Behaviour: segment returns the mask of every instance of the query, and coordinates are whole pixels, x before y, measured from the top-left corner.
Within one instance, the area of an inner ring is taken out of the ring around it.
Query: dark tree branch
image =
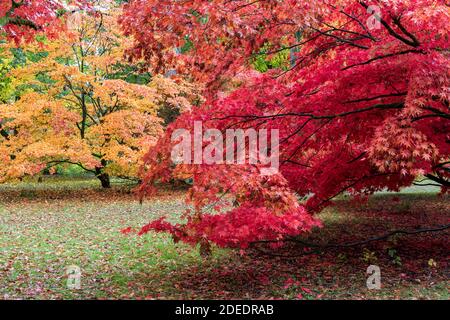
[[[343,68],[341,69],[344,71],[357,66],[360,66],[369,64],[374,61],[379,60],[386,58],[402,55],[410,53],[423,53],[423,51],[422,50],[412,49],[408,49],[410,50],[406,50],[398,52],[388,54],[384,55],[380,55],[370,59],[364,62],[359,63],[350,65]]]
[[[388,239],[393,236],[400,234],[407,235],[412,235],[424,233],[435,232],[440,232],[446,230],[450,228],[450,224],[443,225],[434,227],[415,229],[411,230],[400,229],[391,231],[383,235],[371,237],[360,241],[356,241],[345,243],[330,243],[324,244],[308,242],[308,241],[297,238],[289,238],[278,241],[276,240],[265,240],[253,242],[251,246],[256,249],[263,254],[287,258],[301,256],[311,254],[319,253],[321,250],[337,248],[347,248],[359,246],[371,243],[372,242],[380,241]],[[258,244],[263,244],[278,243],[281,242],[289,242],[301,245],[304,247],[314,248],[317,250],[304,252],[294,255],[289,255],[277,254],[263,250],[257,247]]]
[[[344,104],[353,103],[365,102],[374,100],[382,98],[397,97],[402,96],[406,96],[407,94],[407,92],[401,92],[397,93],[394,93],[381,95],[365,98],[358,99],[345,101]]]
[[[24,26],[29,27],[37,31],[42,29],[42,28],[33,22],[29,20],[18,17],[11,17],[9,18],[8,19],[8,23],[11,24],[19,26]]]
[[[88,172],[95,173],[95,171],[91,169],[89,169],[83,166],[81,163],[73,162],[69,160],[55,160],[47,163],[47,168],[60,164],[66,163],[69,164],[77,165],[78,166],[84,170]]]
[[[406,44],[413,47],[417,47],[421,45],[420,44],[415,38],[410,38],[413,40],[410,40],[397,33],[385,20],[380,17],[378,17],[379,20],[381,24],[385,27],[389,34]],[[362,1],[358,2],[366,9],[370,8],[367,4]],[[406,35],[409,37],[409,34]]]
[[[260,119],[272,119],[289,116],[307,117],[318,120],[321,119],[331,119],[349,116],[350,115],[366,112],[375,110],[380,109],[384,110],[389,109],[400,109],[404,107],[404,102],[395,102],[397,103],[383,104],[378,104],[363,108],[349,111],[336,114],[326,115],[315,115],[311,113],[291,112],[287,113],[283,113],[272,115],[232,115],[224,117],[218,118],[214,118],[211,120],[224,120],[234,118],[241,118],[246,119],[249,121]]]
[[[431,174],[428,174],[424,176],[431,180],[441,185],[441,186],[450,187],[450,181],[447,180],[443,178],[435,176]]]

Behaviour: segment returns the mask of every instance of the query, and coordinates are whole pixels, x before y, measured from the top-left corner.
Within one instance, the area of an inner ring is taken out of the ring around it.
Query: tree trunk
[[[102,173],[100,168],[96,168],[96,176],[100,181],[103,188],[109,188],[111,187],[109,175],[106,173]]]

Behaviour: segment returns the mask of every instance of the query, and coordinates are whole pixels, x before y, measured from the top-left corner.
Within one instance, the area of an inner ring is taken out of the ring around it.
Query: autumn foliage
[[[245,247],[251,242],[264,239],[277,240],[303,232],[318,224],[311,215],[330,204],[332,198],[344,192],[359,196],[365,196],[382,189],[397,190],[425,177],[446,192],[450,184],[449,163],[449,9],[445,1],[380,1],[370,8],[371,3],[362,1],[150,1],[136,0],[127,5],[121,21],[126,33],[135,37],[136,41],[132,55],[146,59],[155,71],[175,69],[205,84],[208,101],[201,107],[180,116],[145,158],[148,171],[141,192],[151,191],[155,182],[166,181],[177,175],[193,177],[194,184],[188,196],[195,209],[187,215],[187,224],[173,226],[160,220],[149,224],[143,230],[169,231],[177,237],[189,242],[213,241],[220,245]],[[173,144],[169,135],[177,128],[192,128],[194,120],[202,120],[204,126],[224,130],[228,128],[275,128],[280,130],[280,174],[272,177],[261,176],[257,166],[197,165],[172,165],[169,154]],[[253,62],[260,54],[269,57],[286,50],[290,51],[290,68],[268,70],[262,74],[254,71]],[[232,198],[237,208],[219,204]],[[298,203],[298,196],[310,196],[303,206]],[[213,207],[221,213],[212,212]]]
[[[384,0],[375,2],[346,0],[332,1],[215,0],[209,1],[133,0],[126,3],[119,19],[120,29],[92,7],[80,2],[74,3],[75,8],[84,7],[89,14],[67,39],[48,42],[47,56],[10,74],[13,79],[33,84],[33,89],[21,93],[18,101],[10,101],[0,109],[2,136],[0,147],[5,165],[3,176],[17,176],[37,173],[53,161],[73,162],[95,172],[99,178],[104,174],[136,176],[140,166],[145,174],[140,190],[142,195],[152,192],[161,184],[176,179],[191,179],[194,183],[187,194],[193,210],[184,213],[185,223],[174,225],[161,218],[142,227],[141,234],[152,230],[169,232],[178,240],[201,244],[206,251],[211,241],[221,246],[244,247],[261,240],[280,240],[309,231],[321,222],[313,215],[332,202],[334,197],[345,192],[360,198],[384,189],[398,190],[423,178],[447,192],[450,185],[449,42],[449,7],[445,0]],[[174,164],[170,156],[174,145],[171,136],[175,129],[193,129],[194,121],[201,121],[204,127],[224,130],[232,128],[278,129],[280,139],[280,172],[274,175],[261,175],[260,165],[196,165]],[[26,38],[24,29],[53,34],[54,27],[67,19],[67,10],[58,18],[58,1],[1,2],[2,28],[7,37],[18,42]],[[157,75],[150,84],[134,83],[115,77],[114,67],[125,62],[153,74],[177,74],[180,83]],[[157,117],[162,105],[178,108],[181,114],[155,142],[162,130]],[[192,101],[200,102],[191,83],[202,89],[207,100],[194,108],[190,107]],[[42,15],[36,15],[38,4],[45,7]],[[40,101],[38,108],[29,108],[31,101]]]
[[[2,0],[0,4],[0,31],[6,35],[10,39],[14,40],[17,44],[21,42],[33,40],[36,35],[43,35],[55,38],[63,31],[66,30],[66,19],[73,12],[92,9],[92,2],[88,0],[71,0],[67,1],[55,0]]]
[[[150,77],[147,73],[140,71],[139,63],[130,64],[124,58],[124,52],[130,44],[130,39],[122,36],[117,23],[118,7],[106,1],[102,10],[77,12],[67,17],[71,22],[63,36],[53,39],[23,44],[18,51],[13,43],[3,43],[3,60],[10,70],[4,74],[10,79],[3,89],[4,104],[0,106],[0,147],[2,158],[0,173],[1,181],[37,174],[45,171],[54,172],[57,165],[76,165],[99,178],[104,187],[110,187],[109,177],[113,176],[138,181],[143,155],[162,132],[165,119],[159,116],[159,112],[169,109],[181,112],[189,109],[196,92],[195,88],[182,80],[176,81],[160,76]]]

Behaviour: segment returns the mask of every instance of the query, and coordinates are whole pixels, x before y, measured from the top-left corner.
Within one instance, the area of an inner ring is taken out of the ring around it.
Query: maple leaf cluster
[[[0,30],[3,36],[13,40],[18,44],[24,41],[30,41],[37,35],[44,35],[48,37],[56,38],[60,33],[66,29],[65,20],[68,14],[75,11],[84,10],[88,10],[92,7],[90,1],[86,0],[72,0],[68,1],[52,0],[3,0],[0,4]]]
[[[190,221],[185,224],[172,225],[161,218],[143,226],[139,233],[141,235],[151,231],[164,232],[168,232],[172,235],[174,239],[181,239],[187,243],[196,244],[202,239],[206,239],[213,242],[222,247],[231,247],[245,249],[252,243],[269,239],[274,240],[281,240],[288,236],[295,236],[302,232],[308,231],[312,228],[321,226],[321,222],[308,214],[303,207],[299,207],[291,211],[276,215],[265,207],[257,207],[252,203],[245,203],[238,207],[226,213],[211,215],[205,215],[198,221]]]

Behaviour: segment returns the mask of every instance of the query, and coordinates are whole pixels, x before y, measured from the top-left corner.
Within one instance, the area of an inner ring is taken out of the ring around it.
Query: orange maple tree
[[[177,81],[158,75],[151,78],[139,69],[139,62],[130,64],[123,60],[124,52],[130,44],[131,39],[123,37],[116,22],[120,10],[111,2],[105,1],[100,10],[83,12],[77,11],[69,19],[68,31],[56,40],[46,40],[23,45],[22,51],[42,53],[36,61],[28,61],[8,72],[14,92],[7,103],[0,107],[0,151],[2,155],[2,165],[0,176],[2,181],[40,173],[44,170],[54,171],[55,165],[74,164],[98,177],[104,187],[110,187],[110,175],[139,181],[139,171],[144,153],[162,132],[165,118],[158,116],[163,111],[181,112],[190,109],[192,99],[198,99],[193,86],[183,81]],[[130,73],[136,78],[129,78]],[[5,47],[12,46],[6,42]],[[5,55],[10,51],[4,50]]]

